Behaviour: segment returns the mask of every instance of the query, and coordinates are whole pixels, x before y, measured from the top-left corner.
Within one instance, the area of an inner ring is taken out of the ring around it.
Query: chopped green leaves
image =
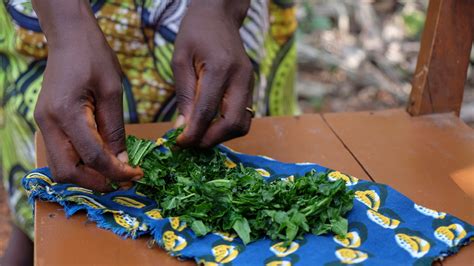
[[[305,233],[322,234],[330,232],[340,235],[346,235],[348,224],[343,216],[352,208],[353,192],[346,188],[344,181],[340,180],[333,182],[329,181],[326,173],[312,171],[293,180],[278,180],[267,183],[255,169],[241,165],[231,168],[226,165],[227,158],[216,149],[203,150],[187,149],[178,149],[174,146],[180,129],[169,134],[165,146],[171,151],[167,152],[157,152],[155,143],[129,136],[127,140],[127,147],[131,164],[140,166],[144,172],[144,178],[137,182],[138,191],[156,200],[165,218],[178,216],[190,226],[197,236],[203,236],[210,232],[222,231],[237,234],[245,244],[265,236],[288,243],[295,239],[302,238]]]
[[[194,220],[191,225],[191,229],[194,231],[197,236],[203,236],[210,232],[209,228],[200,220]]]
[[[345,219],[339,216],[340,217],[335,218],[330,220],[331,225],[331,229],[335,234],[343,236],[347,233],[348,227],[348,223],[347,219]]]
[[[251,241],[250,236],[250,234],[251,230],[248,222],[246,218],[240,217],[236,219],[235,220],[232,227],[240,238],[241,238],[245,245]]]

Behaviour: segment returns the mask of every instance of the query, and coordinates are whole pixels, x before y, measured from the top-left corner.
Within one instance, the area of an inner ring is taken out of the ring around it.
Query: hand
[[[117,59],[105,39],[88,7],[83,7],[86,12],[78,18],[78,23],[73,26],[67,24],[68,30],[62,31],[62,27],[50,22],[44,14],[51,11],[42,12],[42,3],[47,3],[55,1],[39,1],[36,7],[48,40],[49,54],[42,87],[35,110],[35,119],[43,135],[47,152],[48,163],[52,171],[55,181],[63,183],[74,183],[84,187],[99,191],[106,191],[110,189],[110,181],[122,182],[140,178],[143,174],[139,168],[133,168],[127,164],[128,158],[125,145],[125,135],[122,108],[121,70]],[[76,23],[75,19],[71,18],[69,23]],[[80,1],[87,5],[88,1]]]
[[[186,125],[184,130],[177,140],[177,144],[183,147],[196,146],[205,148],[245,134],[249,131],[252,114],[245,109],[252,106],[253,71],[251,63],[244,49],[239,32],[239,28],[249,6],[249,1],[203,1],[192,1],[182,21],[176,41],[172,65],[174,75],[178,108],[180,114],[175,126]]]

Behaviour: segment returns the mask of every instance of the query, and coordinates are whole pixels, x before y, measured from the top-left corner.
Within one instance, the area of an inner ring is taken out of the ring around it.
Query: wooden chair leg
[[[454,112],[459,115],[469,62],[470,53],[473,41],[474,29],[474,0],[430,0],[428,12],[422,37],[420,51],[416,69],[412,83],[412,88],[408,108],[408,112],[413,115],[419,115],[431,113]]]

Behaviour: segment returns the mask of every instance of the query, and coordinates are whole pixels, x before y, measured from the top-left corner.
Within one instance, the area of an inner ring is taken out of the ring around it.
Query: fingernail
[[[137,181],[141,179],[143,177],[141,176],[136,176],[132,178],[133,181]]]
[[[184,125],[185,123],[185,117],[183,115],[179,115],[176,120],[175,123],[174,127],[177,128],[178,128]]]
[[[124,182],[120,183],[120,190],[126,190],[130,189],[133,185],[133,183],[131,182]]]
[[[129,159],[128,155],[126,151],[122,151],[124,152],[119,153],[117,156],[118,159],[123,163],[128,163]]]

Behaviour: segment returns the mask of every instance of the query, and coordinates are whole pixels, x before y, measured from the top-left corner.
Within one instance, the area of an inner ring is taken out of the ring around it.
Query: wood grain
[[[424,31],[422,35],[420,52],[418,58],[417,65],[412,82],[412,88],[408,108],[409,113],[416,115],[445,112],[454,112],[459,114],[463,95],[474,31],[474,0],[430,0]]]
[[[390,111],[331,114],[324,115],[329,124],[345,144],[362,164],[372,178],[377,182],[388,184],[419,204],[425,206],[450,213],[470,223],[474,223],[474,201],[451,179],[451,175],[463,169],[468,169],[474,165],[474,130],[465,125],[460,119],[453,114],[441,114],[412,117],[402,110],[388,110]],[[472,244],[469,248],[463,248],[460,253],[443,261],[443,265],[473,265],[474,249]]]
[[[35,225],[37,229],[35,233],[35,265],[46,265],[50,266],[71,265],[115,265],[119,266],[140,265],[162,265],[166,266],[177,265],[195,265],[190,262],[180,262],[171,256],[167,255],[165,251],[156,246],[150,248],[146,245],[149,238],[142,238],[135,240],[125,240],[114,234],[99,228],[94,223],[88,222],[84,214],[76,215],[69,219],[65,218],[65,213],[59,205],[53,203],[41,202],[37,202],[36,206]]]
[[[468,127],[458,118],[452,114],[441,114],[417,117],[412,117],[402,110],[391,110],[374,113],[368,112],[332,114],[324,115],[330,125],[347,146],[354,154],[375,181],[390,185],[421,205],[447,212],[474,224],[474,201],[450,178],[451,174],[459,170],[471,167],[474,163],[474,130]]]

